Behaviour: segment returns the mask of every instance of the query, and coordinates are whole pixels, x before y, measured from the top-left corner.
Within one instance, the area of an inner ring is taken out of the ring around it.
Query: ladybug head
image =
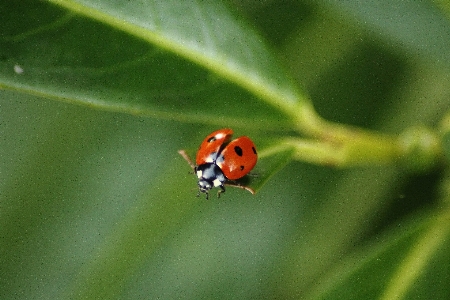
[[[212,163],[205,163],[196,167],[195,172],[198,178],[199,196],[200,192],[205,193],[208,200],[208,195],[209,191],[214,187],[218,187],[222,190],[218,192],[224,192],[223,185],[227,180],[220,168],[216,164]]]
[[[209,198],[209,191],[214,187],[216,187],[210,181],[203,179],[199,179],[198,184],[199,190],[197,196],[197,197],[200,196],[200,193],[205,193],[206,195],[206,200],[210,199]],[[217,194],[218,198],[219,198],[221,193],[225,192],[225,188],[222,183],[221,185],[218,186],[220,189]]]
[[[209,190],[213,187],[212,182],[209,181],[205,179],[199,179],[198,183],[199,191],[200,192],[204,193],[208,193]]]

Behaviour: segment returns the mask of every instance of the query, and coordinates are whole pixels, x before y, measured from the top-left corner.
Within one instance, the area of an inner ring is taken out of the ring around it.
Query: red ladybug
[[[218,198],[225,190],[224,184],[228,185],[240,187],[248,190],[254,194],[254,190],[240,185],[234,181],[241,178],[251,171],[256,164],[257,160],[257,153],[255,145],[247,136],[243,136],[231,141],[233,129],[220,129],[208,135],[201,144],[196,156],[196,165],[195,167],[184,150],[178,151],[190,164],[198,178],[199,196],[200,192],[205,193],[207,198],[210,190],[214,187],[219,187]]]

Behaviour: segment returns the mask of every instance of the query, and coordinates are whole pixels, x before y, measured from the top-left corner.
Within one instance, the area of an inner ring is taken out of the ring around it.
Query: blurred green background
[[[422,249],[425,257],[417,268],[420,273],[401,295],[408,299],[448,299],[450,272],[448,228],[449,218],[440,217],[447,195],[441,192],[448,174],[441,168],[422,174],[409,174],[397,166],[378,166],[338,169],[292,161],[273,176],[255,196],[241,190],[229,188],[220,199],[196,197],[196,181],[187,164],[176,152],[181,148],[195,149],[207,133],[221,127],[229,118],[237,135],[248,134],[257,142],[265,137],[290,134],[284,129],[258,127],[245,120],[248,113],[229,103],[226,95],[248,93],[235,87],[216,90],[202,86],[188,96],[195,103],[195,94],[205,91],[211,100],[199,99],[198,121],[192,120],[181,103],[164,107],[169,114],[151,116],[118,109],[106,110],[54,100],[18,88],[0,90],[0,299],[7,299],[158,299],[287,299],[291,298],[376,299],[389,295],[392,284],[415,249]],[[365,5],[346,1],[341,5],[328,1],[229,1],[226,5],[238,19],[264,39],[295,84],[307,91],[317,111],[326,119],[398,135],[408,127],[419,124],[436,127],[447,111],[449,103],[449,65],[447,60],[450,26],[443,7],[428,1],[407,1],[403,6],[394,1],[369,1]],[[159,61],[159,80],[174,80],[177,89],[189,88],[194,79],[183,73],[173,79],[177,67],[190,69],[188,61],[171,59]],[[407,16],[423,31],[403,29],[403,18],[396,21],[388,16],[393,11]],[[223,104],[225,119],[201,119],[203,108],[220,114]],[[81,65],[103,65],[92,51]],[[113,48],[127,49],[122,45],[106,45],[97,52],[118,55]],[[424,239],[435,226],[435,219],[439,220],[435,244]],[[145,79],[156,75],[152,69],[146,74],[137,63],[135,72]],[[270,105],[255,103],[255,111],[269,111]],[[444,41],[426,44],[437,32]],[[4,48],[0,52],[0,61],[7,61],[9,51]],[[65,78],[63,84],[68,86],[82,84]],[[276,123],[282,116],[275,110],[271,122]],[[127,78],[121,78],[118,89],[128,84]],[[104,84],[114,90],[115,80]],[[382,21],[383,13],[392,23]],[[127,37],[134,43],[142,43],[135,38]],[[100,79],[96,89],[104,88]],[[57,13],[63,9],[51,6]],[[437,244],[431,251],[425,247]],[[45,57],[48,52],[34,54]]]

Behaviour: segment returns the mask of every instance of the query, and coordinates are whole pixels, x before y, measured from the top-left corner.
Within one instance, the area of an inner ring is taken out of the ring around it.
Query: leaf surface
[[[197,1],[52,1],[60,6],[56,6],[43,2],[25,1],[19,6],[11,5],[5,0],[1,5],[6,29],[0,39],[0,86],[48,98],[88,105],[105,109],[192,122],[252,127],[285,128],[292,126],[292,120],[302,107],[310,104],[298,92],[260,37],[219,2]],[[21,19],[28,21],[15,26]]]

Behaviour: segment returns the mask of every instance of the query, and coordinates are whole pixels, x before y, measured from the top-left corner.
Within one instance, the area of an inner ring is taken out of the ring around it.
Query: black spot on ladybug
[[[257,152],[255,148],[253,146],[252,149],[255,155],[257,154]]]
[[[243,154],[242,148],[238,146],[235,146],[234,149],[235,153],[239,156],[242,156]]]
[[[214,136],[210,138],[206,141],[209,143],[210,143],[216,140],[216,137]]]
[[[244,166],[240,166],[240,167],[241,172],[244,168]]]

